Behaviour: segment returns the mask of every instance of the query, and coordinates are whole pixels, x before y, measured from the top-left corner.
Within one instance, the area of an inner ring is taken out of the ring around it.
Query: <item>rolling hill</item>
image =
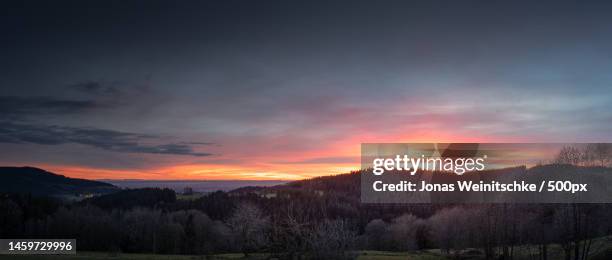
[[[536,197],[533,193],[525,192],[494,192],[472,191],[437,191],[429,192],[423,201],[441,203],[463,203],[520,202],[524,203],[543,202],[549,202],[559,203],[569,201],[587,203],[607,203],[611,198],[606,185],[612,181],[612,168],[601,167],[549,164],[551,165],[540,165],[529,168],[521,166],[498,169],[493,169],[477,172],[470,172],[463,175],[423,172],[416,176],[407,176],[399,172],[391,179],[387,179],[387,183],[398,183],[402,180],[425,181],[429,183],[442,184],[452,183],[456,185],[458,181],[470,181],[476,183],[482,182],[489,184],[494,181],[507,184],[515,182],[523,182],[538,185],[545,181],[554,181],[553,185],[560,181],[564,186],[569,182],[587,185],[590,190],[581,193],[567,192],[538,192]],[[310,193],[319,195],[330,194],[353,200],[360,200],[362,176],[365,172],[361,171],[356,171],[351,173],[317,177],[310,179],[300,180],[270,187],[245,187],[231,191],[231,193],[241,194],[252,193],[262,196],[277,196],[282,193]],[[398,199],[386,203],[407,203],[418,200],[411,197],[414,193],[409,192],[395,193],[393,198]]]
[[[0,193],[27,193],[39,196],[73,196],[111,193],[119,190],[119,188],[107,183],[82,179],[71,178],[43,170],[38,168],[30,167],[0,167]]]

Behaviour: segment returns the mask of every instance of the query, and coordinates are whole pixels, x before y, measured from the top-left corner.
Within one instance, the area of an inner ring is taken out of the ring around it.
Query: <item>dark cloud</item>
[[[95,81],[85,81],[67,86],[70,88],[83,93],[95,95],[104,95],[119,96],[121,93],[120,89],[116,85],[118,84],[106,84],[101,82]]]
[[[192,145],[201,145],[210,146],[214,145],[215,146],[219,146],[219,144],[211,142],[182,142],[179,144]]]
[[[129,96],[147,94],[151,94],[151,87],[149,83],[150,76],[147,76],[143,82],[124,81],[116,80],[111,81],[103,80],[91,80],[81,81],[67,86],[67,90],[75,91],[91,98],[98,99],[110,98],[119,99],[123,99]]]
[[[0,124],[0,143],[29,143],[45,145],[56,145],[72,143],[85,145],[116,152],[156,154],[182,155],[197,156],[210,156],[210,153],[197,152],[189,145],[182,143],[156,144],[142,144],[146,141],[151,142],[160,141],[161,138],[158,136],[93,128],[85,128],[54,126],[23,124],[17,124],[6,122]]]
[[[148,84],[126,84],[118,82],[93,81],[89,80],[66,86],[69,91],[58,92],[61,96],[0,96],[0,119],[7,120],[21,120],[26,117],[37,116],[60,115],[71,115],[92,112],[95,110],[105,108],[112,108],[138,105],[149,96],[145,97],[144,94],[150,94],[150,88]],[[138,96],[140,97],[136,102],[132,96]]]
[[[72,100],[49,97],[28,97],[6,96],[0,96],[0,117],[11,118],[32,115],[41,115],[64,114],[80,113],[105,106],[90,100]]]

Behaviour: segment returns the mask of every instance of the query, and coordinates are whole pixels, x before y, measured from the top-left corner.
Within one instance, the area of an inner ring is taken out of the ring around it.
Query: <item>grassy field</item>
[[[1,260],[9,259],[32,260],[39,260],[37,259],[46,260],[90,260],[88,259],[97,260],[182,260],[227,259],[239,259],[243,258],[243,254],[226,254],[210,256],[208,258],[205,256],[177,255],[167,255],[145,254],[126,254],[128,253],[115,254],[99,252],[79,252],[75,255],[0,255]],[[261,258],[266,258],[262,256]]]
[[[427,251],[411,252],[396,252],[374,251],[361,251],[359,256],[356,258],[359,260],[396,260],[403,259],[424,260],[447,259],[447,258],[439,254]]]
[[[15,256],[1,255],[0,259],[39,260],[84,260],[88,259],[97,260],[180,260],[198,260],[213,259],[218,260],[241,259],[245,259],[243,254],[222,254],[210,256],[169,255],[139,254],[119,254],[115,255],[107,253],[89,252],[80,252],[76,255],[51,255],[47,256],[39,255],[27,255]],[[447,259],[439,255],[428,252],[416,252],[412,253],[404,252],[365,251],[364,251],[360,251],[357,259],[362,260],[380,260],[387,259],[391,260],[400,259],[430,260],[441,259]],[[254,254],[247,259],[267,259],[269,255],[265,254]]]
[[[249,258],[245,258],[243,254],[238,253],[234,254],[221,254],[206,256],[180,255],[131,254],[122,253],[118,254],[99,252],[79,252],[75,255],[0,255],[0,260],[9,259],[36,260],[40,259],[45,260],[85,260],[87,259],[100,260],[198,260],[212,259],[213,260],[246,259],[258,260],[269,259],[270,254],[252,254]],[[441,253],[439,249],[408,252],[364,251],[360,251],[356,253],[358,260],[394,260],[405,259],[424,260],[447,259],[453,259]],[[599,260],[612,259],[612,237],[605,237],[594,240],[591,248],[589,259]],[[530,246],[521,246],[514,249],[514,259],[537,259],[537,248]],[[549,245],[549,259],[563,259],[563,253],[559,245]],[[480,259],[476,256],[468,259]],[[462,254],[464,258],[468,255]]]

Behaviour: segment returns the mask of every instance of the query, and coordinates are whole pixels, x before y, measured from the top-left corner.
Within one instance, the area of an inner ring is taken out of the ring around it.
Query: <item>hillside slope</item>
[[[5,193],[29,193],[33,195],[48,196],[76,195],[97,194],[102,194],[114,192],[120,190],[117,187],[107,183],[82,179],[71,178],[61,175],[49,172],[38,168],[30,167],[0,167],[0,192]]]

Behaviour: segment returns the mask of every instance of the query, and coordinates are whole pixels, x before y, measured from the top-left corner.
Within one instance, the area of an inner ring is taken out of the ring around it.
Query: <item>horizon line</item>
[[[267,179],[263,180],[251,179],[217,179],[213,180],[193,179],[92,179],[90,180],[101,181],[174,181],[178,182],[187,181],[201,181],[212,182],[233,181],[255,181],[259,182],[272,181],[283,181],[287,182],[303,180],[301,179]]]

